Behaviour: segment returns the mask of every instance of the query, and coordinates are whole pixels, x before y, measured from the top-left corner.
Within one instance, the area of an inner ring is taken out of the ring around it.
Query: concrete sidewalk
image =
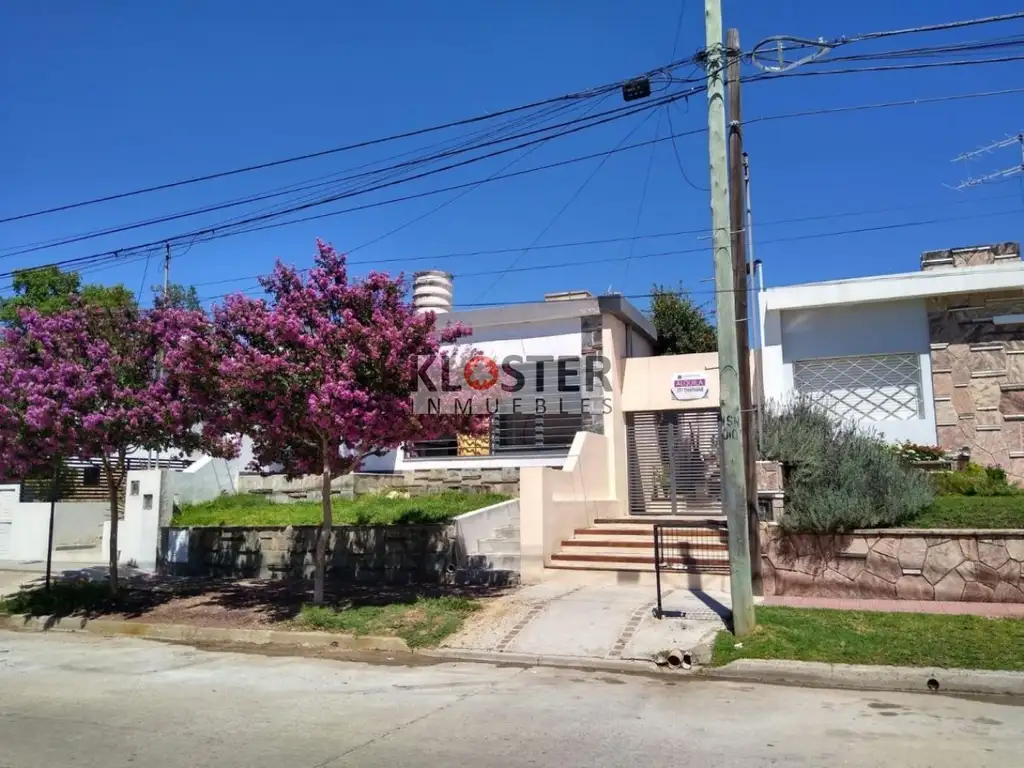
[[[666,591],[663,602],[665,617],[659,620],[654,615],[656,595],[651,587],[625,586],[573,586],[547,583],[527,587],[493,602],[472,618],[462,631],[444,643],[443,648],[455,653],[468,652],[500,662],[503,656],[510,659],[523,656],[621,661],[656,661],[669,650],[695,651],[702,646],[709,647],[718,631],[725,628],[724,618],[729,615],[729,595],[682,590]]]

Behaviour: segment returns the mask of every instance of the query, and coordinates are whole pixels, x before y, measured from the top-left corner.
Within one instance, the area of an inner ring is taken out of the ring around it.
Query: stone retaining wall
[[[863,530],[844,535],[787,534],[774,525],[762,526],[763,579],[765,595],[984,602],[1024,603],[1024,530],[939,530],[897,529]]]
[[[519,467],[471,468],[416,470],[392,473],[354,473],[335,478],[332,482],[332,494],[341,498],[353,498],[360,495],[396,490],[415,496],[454,491],[489,493],[500,493],[515,497],[519,495]],[[321,479],[316,475],[289,480],[283,475],[244,475],[239,478],[239,492],[263,494],[278,502],[301,500],[319,500],[321,496]]]
[[[162,528],[159,570],[170,575],[271,579],[311,578],[314,570],[314,553],[318,526],[291,526],[287,527],[232,527]],[[328,575],[339,579],[379,583],[441,582],[456,561],[457,526],[445,523],[428,525],[340,526],[334,528],[328,551]]]

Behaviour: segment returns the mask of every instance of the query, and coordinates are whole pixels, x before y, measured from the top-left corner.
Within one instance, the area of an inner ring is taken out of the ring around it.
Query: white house
[[[475,310],[444,312],[438,315],[438,325],[460,323],[471,328],[473,334],[459,343],[499,362],[509,356],[531,359],[601,356],[609,359],[608,381],[612,390],[606,393],[610,408],[617,409],[621,386],[620,360],[651,355],[657,333],[650,320],[620,295],[593,296],[587,292],[548,294],[543,301]],[[370,457],[361,469],[365,472],[395,472],[420,469],[460,469],[563,465],[577,431],[604,432],[609,421],[599,407],[591,407],[592,412],[554,413],[512,413],[504,406],[491,418],[491,426],[484,438],[470,439],[453,436],[449,439],[417,443],[378,458]],[[549,391],[555,391],[556,365],[548,365],[544,376],[549,378]],[[435,304],[425,308],[442,311],[446,307]],[[450,303],[450,282],[447,297]]]
[[[1024,271],[1018,243],[1001,244],[927,252],[921,256],[921,271],[771,288],[760,293],[763,386],[766,399],[783,400],[795,394],[822,398],[832,410],[876,430],[890,440],[936,445],[951,451],[967,448],[978,463],[1002,466],[1018,482],[1024,481],[1024,450],[1020,423],[1024,418]]]

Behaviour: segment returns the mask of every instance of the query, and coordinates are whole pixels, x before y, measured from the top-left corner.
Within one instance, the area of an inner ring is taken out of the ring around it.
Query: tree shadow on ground
[[[120,618],[125,620],[229,628],[262,628],[297,618],[303,605],[312,601],[312,582],[305,580],[282,580],[270,581],[140,575],[123,579],[118,595],[111,595],[106,579],[57,578],[48,593],[43,586],[33,586],[7,600],[6,612],[36,616],[96,618]],[[369,606],[411,604],[422,598],[440,597],[493,598],[509,591],[507,587],[445,585],[425,583],[395,584],[363,584],[329,580],[325,586],[325,605],[340,610]]]

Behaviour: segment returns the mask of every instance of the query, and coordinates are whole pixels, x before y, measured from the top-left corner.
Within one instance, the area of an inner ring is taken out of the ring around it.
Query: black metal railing
[[[668,524],[653,524],[655,578],[657,595],[656,618],[663,618],[662,590],[662,579],[665,573],[729,573],[727,527],[725,522],[713,520],[687,522],[681,521]]]

